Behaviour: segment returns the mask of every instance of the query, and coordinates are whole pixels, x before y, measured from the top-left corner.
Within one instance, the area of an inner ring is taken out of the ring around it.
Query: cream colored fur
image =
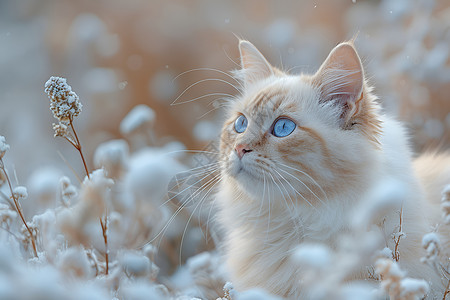
[[[413,168],[412,155],[405,130],[400,123],[379,112],[379,105],[366,82],[359,59],[349,43],[338,45],[316,75],[289,76],[272,67],[252,44],[244,41],[240,44],[243,69],[240,74],[245,86],[240,100],[233,103],[229,112],[229,120],[225,123],[221,140],[222,168],[222,179],[217,198],[220,207],[219,221],[225,232],[225,256],[230,278],[238,290],[260,287],[274,294],[297,299],[306,297],[299,288],[301,270],[290,260],[290,256],[299,244],[307,242],[323,243],[334,249],[341,233],[350,231],[354,210],[364,200],[364,195],[381,181],[391,178],[406,187],[403,205],[403,231],[407,236],[400,241],[400,264],[410,277],[423,278],[431,284],[432,291],[429,298],[442,293],[444,287],[434,271],[419,261],[424,254],[421,244],[422,236],[432,230],[431,226],[441,221],[438,211],[439,193],[447,179],[450,184],[450,171],[432,175],[442,178],[433,186],[430,174],[428,186],[433,192],[424,192]],[[295,131],[287,137],[277,138],[270,134],[271,125],[278,116],[287,116],[297,123]],[[247,130],[239,135],[232,129],[238,114],[245,114],[249,121]],[[397,210],[385,216],[385,231],[390,233],[396,230],[399,220]],[[253,150],[239,159],[235,151],[236,146],[243,143]],[[434,205],[424,201],[426,195],[434,199]],[[367,278],[369,274],[362,272],[355,278]],[[269,99],[257,102],[260,94]],[[390,248],[394,248],[392,240],[387,238]],[[443,238],[448,240],[448,230]],[[374,221],[381,223],[383,218]]]

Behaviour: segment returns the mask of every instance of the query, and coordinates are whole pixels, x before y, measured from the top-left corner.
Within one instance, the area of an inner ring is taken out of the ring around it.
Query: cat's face
[[[348,44],[341,44],[341,49],[335,48],[317,74],[310,76],[294,76],[288,75],[272,67],[251,43],[245,42],[240,43],[244,89],[242,97],[231,105],[228,119],[225,123],[222,132],[220,149],[223,175],[225,179],[236,184],[243,190],[259,198],[271,193],[289,200],[311,198],[324,202],[327,194],[338,185],[350,184],[370,158],[367,152],[377,148],[377,136],[379,132],[379,120],[376,114],[376,105],[364,86],[363,73],[359,59],[352,46]]]

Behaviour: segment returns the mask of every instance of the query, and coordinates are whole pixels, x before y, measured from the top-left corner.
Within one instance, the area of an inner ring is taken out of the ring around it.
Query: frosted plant
[[[20,200],[24,200],[24,199],[28,198],[28,193],[26,187],[22,186],[18,186],[14,188],[13,193],[14,197],[15,197]]]
[[[53,123],[53,130],[55,131],[54,136],[55,137],[59,136],[60,137],[70,136],[67,125],[63,123],[59,123],[57,124]],[[72,138],[71,138],[72,140],[74,139]]]
[[[132,133],[144,127],[152,127],[155,119],[155,114],[153,110],[149,107],[145,105],[138,105],[133,108],[126,116],[122,121],[120,125],[120,131],[123,135],[127,135]]]
[[[129,149],[128,144],[123,140],[112,140],[101,144],[98,147],[94,155],[94,163],[97,168],[103,167],[109,177],[113,178],[117,178],[121,177],[126,171],[128,167],[128,163]]]
[[[13,219],[14,220],[17,216],[17,213],[13,210],[7,205],[2,203],[0,203],[0,224],[5,224],[7,229],[11,224]]]
[[[155,141],[155,137],[153,131],[153,126],[155,119],[155,112],[151,108],[146,105],[141,104],[134,107],[125,117],[120,124],[120,131],[125,137],[130,138],[132,144],[135,148],[139,148],[148,145],[152,145]]]
[[[370,234],[366,237],[362,236],[342,236],[337,250],[332,250],[328,246],[321,244],[308,244],[302,245],[296,249],[291,258],[293,263],[299,266],[302,270],[303,275],[299,284],[305,298],[317,300],[328,299],[376,299],[373,291],[377,282],[375,277],[370,281],[349,280],[351,272],[363,261],[368,260],[375,251],[377,243],[378,237]]]
[[[438,259],[439,259],[440,249],[441,248],[440,243],[441,245],[440,240],[437,234],[433,232],[432,232],[423,236],[422,243],[422,245],[426,251],[426,256],[422,258],[421,262],[432,264],[430,265],[434,265],[436,264]]]
[[[76,197],[77,193],[77,191],[76,187],[72,185],[70,180],[68,177],[64,176],[59,180],[60,186],[60,196],[61,202],[64,206],[69,207],[71,203],[71,200]]]
[[[225,276],[224,271],[221,267],[221,263],[219,255],[213,252],[203,252],[188,259],[186,263],[189,272],[195,284],[198,296],[204,299],[215,299],[223,294],[223,289],[225,281]]]
[[[81,187],[79,201],[72,209],[65,209],[59,215],[59,221],[58,225],[65,234],[71,244],[76,245],[82,244],[86,247],[94,246],[103,256],[105,260],[104,272],[108,275],[109,266],[108,229],[108,219],[104,212],[106,211],[110,196],[110,192],[111,188],[114,183],[111,179],[105,177],[104,171],[100,169],[93,172],[90,179],[86,178]],[[101,232],[97,224],[100,219],[101,227]],[[99,243],[102,239],[104,243]]]
[[[13,189],[12,185],[5,167],[3,159],[6,152],[9,148],[9,144],[6,144],[6,139],[2,136],[0,136],[0,170],[3,175],[0,179],[4,178],[8,184],[11,195],[13,202],[9,204],[11,204],[19,215],[27,232],[29,237],[29,241],[31,242],[33,251],[36,258],[38,255],[37,251],[36,242],[32,230],[29,228],[24,216],[19,200],[24,199],[28,197],[27,191],[25,187],[19,186]]]
[[[442,215],[445,224],[450,225],[450,184],[448,185],[446,185],[442,192],[441,207],[443,211]]]
[[[61,77],[52,76],[45,84],[45,92],[47,93],[50,100],[50,108],[53,113],[54,117],[64,124],[72,122],[73,118],[79,115],[81,111],[82,105],[77,94],[73,92],[71,86],[67,84],[66,79]]]
[[[55,118],[59,120],[58,124],[53,123],[53,128],[55,132],[54,137],[59,136],[65,138],[70,143],[79,151],[87,175],[89,178],[89,173],[85,159],[83,154],[81,145],[73,124],[74,117],[78,116],[81,111],[82,106],[76,93],[73,92],[70,85],[68,85],[65,78],[53,76],[45,83],[45,90],[50,100],[50,108],[52,111]],[[72,129],[72,133],[68,130],[69,126]]]
[[[59,136],[64,138],[77,149],[81,157],[83,163],[87,178],[90,179],[90,175],[88,169],[82,150],[82,147],[74,126],[73,123],[74,118],[80,114],[82,106],[77,95],[67,83],[66,79],[61,77],[52,76],[45,84],[45,90],[50,100],[50,108],[55,118],[59,120],[59,124],[52,124],[55,131],[55,137]],[[99,216],[100,224],[105,245],[105,260],[106,265],[105,272],[108,275],[109,265],[108,257],[107,232],[108,227],[107,220],[107,215],[103,216],[105,217]],[[69,132],[68,127],[70,126],[72,132]]]
[[[418,300],[423,298],[428,293],[429,287],[427,283],[423,280],[421,280],[405,277],[406,273],[400,269],[397,263],[389,259],[382,258],[377,261],[375,267],[377,272],[381,277],[381,287],[389,296],[391,300]]]
[[[61,270],[72,277],[88,278],[92,277],[93,273],[85,250],[81,247],[70,247],[60,254],[57,258],[56,264],[59,268]]]
[[[131,251],[126,251],[120,254],[119,262],[122,268],[124,273],[129,277],[145,277],[151,275],[151,263],[149,258],[137,252]]]
[[[3,157],[8,149],[10,148],[8,144],[6,144],[6,140],[4,136],[0,136],[0,159],[3,158]]]
[[[255,288],[241,292],[236,291],[233,286],[232,282],[227,282],[223,288],[224,296],[216,299],[217,300],[281,300],[282,298],[272,295],[265,291],[259,288]]]

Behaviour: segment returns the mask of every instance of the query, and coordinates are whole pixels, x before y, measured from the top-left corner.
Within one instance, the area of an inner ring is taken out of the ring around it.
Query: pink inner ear
[[[315,81],[319,86],[322,92],[323,99],[326,101],[337,100],[343,104],[347,104],[347,106],[352,107],[356,104],[357,100],[360,99],[363,88],[364,75],[360,59],[353,46],[347,43],[342,43],[333,49],[315,76]]]

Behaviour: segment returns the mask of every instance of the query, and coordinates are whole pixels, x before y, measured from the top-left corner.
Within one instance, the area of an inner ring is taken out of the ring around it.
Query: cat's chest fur
[[[324,243],[334,248],[341,233],[348,230],[348,216],[347,212],[351,202],[348,198],[340,202],[335,201],[326,208],[315,208],[298,204],[294,207],[292,203],[286,205],[271,204],[269,212],[269,206],[261,206],[259,199],[253,199],[228,182],[222,185],[217,197],[221,207],[219,217],[225,231],[224,252],[230,276],[237,289],[245,289],[252,287],[259,287],[269,291],[274,294],[295,298],[300,295],[299,284],[300,279],[298,266],[293,263],[291,257],[296,248],[303,243]],[[285,202],[285,199],[278,198],[271,201]]]

